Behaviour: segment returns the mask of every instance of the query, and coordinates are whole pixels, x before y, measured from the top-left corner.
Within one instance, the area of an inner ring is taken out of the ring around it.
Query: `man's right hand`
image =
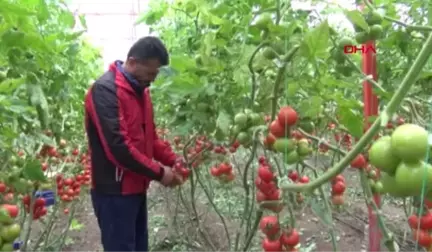
[[[164,172],[164,174],[160,182],[163,185],[167,187],[175,187],[181,185],[183,182],[182,176],[179,174],[173,171],[171,168],[163,166]]]

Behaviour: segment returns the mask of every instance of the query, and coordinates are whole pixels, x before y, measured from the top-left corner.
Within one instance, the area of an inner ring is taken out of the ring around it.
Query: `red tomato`
[[[264,140],[264,145],[269,147],[273,145],[276,140],[276,138],[273,134],[269,133]]]
[[[266,235],[269,236],[273,236],[277,234],[279,232],[280,228],[278,218],[275,216],[265,216],[261,218],[259,225],[260,230]]]
[[[309,183],[309,178],[307,176],[303,176],[299,179],[299,183],[303,183],[304,184]]]
[[[357,169],[365,168],[367,164],[365,157],[361,154],[358,154],[352,161],[350,165],[351,165],[352,168],[359,168]]]
[[[73,180],[70,178],[68,178],[64,180],[64,184],[68,186],[73,184]]]
[[[292,137],[298,140],[303,139],[301,138],[305,138],[304,137],[302,133],[296,130],[294,130],[293,132],[292,130],[291,137]]]
[[[300,236],[298,232],[294,229],[289,233],[285,233],[285,232],[281,235],[280,239],[282,244],[286,246],[293,247],[297,246],[300,242]]]
[[[428,231],[422,230],[413,230],[413,239],[418,242],[419,245],[423,247],[430,247],[432,244],[432,238],[429,234]]]
[[[273,181],[274,177],[274,175],[273,173],[268,166],[260,166],[258,170],[258,175],[261,180],[268,183],[269,182]]]
[[[278,120],[280,125],[284,127],[289,127],[295,125],[295,122],[296,124],[298,118],[297,113],[292,107],[288,106],[285,106],[280,109],[278,114],[277,116],[277,120]]]
[[[412,215],[407,219],[408,223],[408,224],[410,227],[410,228],[414,229],[418,229],[418,225],[419,225],[418,221],[418,217],[414,214]]]
[[[276,190],[269,191],[267,194],[267,200],[271,201],[275,201],[280,199],[281,191],[280,189],[274,189]]]
[[[296,172],[298,171],[293,170],[291,170],[288,175],[289,178],[294,182],[295,182],[298,180],[299,176],[300,175]]]
[[[287,131],[284,126],[280,125],[279,121],[278,120],[274,120],[273,123],[272,121],[269,127],[269,130],[272,135],[277,138],[280,138],[285,136]]]
[[[230,164],[226,163],[221,163],[219,166],[219,170],[221,174],[227,174],[231,172],[232,170],[232,166]]]
[[[273,240],[273,241],[267,238],[264,238],[262,242],[262,247],[265,252],[277,252],[282,251],[282,247],[280,241],[278,240]]]
[[[6,193],[8,194],[4,195],[3,199],[7,202],[9,202],[13,201],[14,197],[13,193]]]
[[[256,192],[256,201],[259,202],[266,201],[267,199],[266,193],[265,195],[263,192],[262,192],[258,190]]]
[[[4,183],[0,183],[0,193],[2,193],[6,192],[7,187],[6,186]]]
[[[336,183],[332,185],[332,194],[335,195],[340,195],[344,193],[346,188],[345,183],[344,183],[340,181],[336,182]]]
[[[419,222],[420,220],[420,228],[426,230],[431,230],[432,228],[432,214],[431,212],[427,212],[427,213],[420,217]]]
[[[336,176],[332,179],[333,184],[334,183],[339,182],[339,181],[345,183],[345,178],[341,175],[340,174]]]
[[[34,206],[39,207],[45,206],[46,202],[44,198],[37,198],[34,203]]]
[[[4,204],[0,206],[0,207],[4,209],[9,213],[10,217],[14,218],[18,216],[19,212],[19,207],[16,205],[8,204]]]
[[[267,163],[266,157],[264,156],[260,156],[258,160],[259,162],[259,164],[264,165]]]
[[[218,167],[211,167],[210,172],[212,176],[217,177],[221,175],[222,174],[219,169]]]
[[[272,181],[272,182],[267,183],[263,181],[258,177],[255,180],[255,184],[258,189],[264,193],[267,194],[274,190],[278,189],[277,188],[276,184]]]

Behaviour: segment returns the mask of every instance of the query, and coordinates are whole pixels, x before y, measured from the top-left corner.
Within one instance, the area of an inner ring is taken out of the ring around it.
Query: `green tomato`
[[[296,149],[296,142],[294,139],[284,138],[279,138],[274,142],[273,146],[274,150],[281,153],[290,153]]]
[[[244,129],[247,125],[247,120],[248,118],[246,114],[244,113],[239,113],[235,115],[234,120],[234,124],[240,128],[240,129]]]
[[[240,132],[237,136],[237,140],[238,140],[240,144],[244,145],[248,143],[249,143],[250,139],[251,140],[248,133],[244,132]]]
[[[354,40],[352,38],[348,37],[344,37],[339,41],[338,46],[338,47],[342,49],[346,46],[350,45],[354,45]]]
[[[261,124],[262,122],[263,124],[263,120],[262,116],[257,113],[252,113],[248,115],[248,121],[250,124],[250,126],[257,126]]]
[[[385,173],[381,173],[380,180],[379,180],[381,183],[383,188],[382,189],[382,193],[386,193],[394,197],[408,197],[410,194],[403,189],[404,188],[399,187],[395,179],[396,178]]]
[[[391,137],[391,149],[395,156],[406,162],[413,162],[415,163],[420,160],[424,160],[426,156],[429,147],[428,142],[428,133],[423,127],[413,124],[404,124],[396,128]]]
[[[3,240],[7,242],[12,242],[20,235],[21,229],[19,224],[10,224],[12,225],[4,226],[2,227],[0,231],[0,235]]]
[[[3,244],[3,245],[0,250],[0,251],[5,252],[11,252],[15,250],[13,244],[14,243],[5,243],[7,244]]]
[[[376,181],[372,189],[374,193],[380,194],[384,193],[383,192],[384,187],[382,182],[380,181]]]
[[[395,178],[396,184],[399,189],[403,191],[410,196],[418,196],[422,193],[423,185],[426,186],[425,190],[428,191],[432,182],[432,166],[422,161],[415,163],[405,163],[403,162],[399,164],[396,171]]]
[[[357,32],[355,36],[355,40],[356,40],[358,44],[363,44],[367,42],[371,39],[369,35],[369,33],[365,32]]]
[[[396,171],[396,169],[400,162],[400,159],[394,155],[391,149],[391,136],[384,136],[379,139],[373,144],[369,150],[369,163],[380,170],[389,174],[393,176]]]
[[[370,11],[366,16],[366,22],[370,25],[381,24],[383,20],[383,18],[381,14],[379,12],[375,11]]]
[[[377,24],[375,25],[374,25],[370,27],[369,36],[370,36],[372,40],[376,40],[381,38],[383,34],[383,29],[381,25]]]
[[[264,13],[260,16],[259,16],[255,24],[256,27],[262,30],[266,30],[267,29],[269,25],[273,23],[272,15],[269,13]]]
[[[263,54],[264,57],[269,60],[272,60],[278,57],[278,55],[272,48],[268,47],[264,49]]]
[[[284,156],[284,160],[286,164],[294,164],[298,162],[299,160],[300,162],[300,157],[297,152],[298,151],[291,151],[291,152]]]

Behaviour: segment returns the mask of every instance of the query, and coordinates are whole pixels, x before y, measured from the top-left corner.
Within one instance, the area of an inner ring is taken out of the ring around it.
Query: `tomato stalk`
[[[207,244],[209,246],[214,250],[216,249],[215,245],[212,242],[208,234],[201,226],[201,224],[199,220],[199,216],[195,201],[195,193],[196,185],[194,177],[198,172],[190,166],[192,165],[191,160],[189,160],[187,151],[190,145],[195,141],[197,136],[193,135],[185,144],[183,151],[183,157],[185,161],[188,168],[192,170],[192,172],[190,176],[190,189],[191,205],[193,213],[194,213],[196,222],[198,226],[198,229],[202,237]],[[203,186],[204,191],[207,195],[207,193],[204,187]],[[207,196],[210,200],[211,199],[208,194]],[[218,211],[218,208],[215,208],[215,211]],[[199,184],[199,182],[201,181],[197,180]],[[223,218],[223,222],[224,224],[224,220]]]
[[[60,206],[61,205],[55,204],[54,207],[53,211],[44,230],[40,235],[36,241],[34,247],[33,245],[32,251],[37,251],[39,248],[44,239],[42,238],[45,238],[45,244],[47,242],[55,223],[55,222],[58,218],[59,217],[55,214],[57,213]]]
[[[368,185],[367,178],[366,174],[364,170],[359,170],[360,174],[361,183],[363,190],[364,195],[366,202],[367,205],[372,207],[373,211],[376,213],[376,217],[378,222],[378,226],[379,226],[384,236],[384,243],[388,249],[388,250],[393,252],[398,250],[397,249],[397,245],[394,240],[394,238],[391,232],[388,228],[381,214],[380,215],[381,210],[380,209],[376,203],[373,198],[374,196],[372,192],[371,187]]]
[[[253,68],[253,61],[260,50],[270,44],[268,41],[265,41],[260,44],[259,44],[255,50],[252,54],[250,58],[248,63],[248,67],[249,71],[250,71],[252,84],[251,91],[250,106],[248,107],[252,108],[254,104],[256,92],[257,84],[255,72]],[[268,36],[268,33],[265,34],[264,39]]]
[[[281,83],[282,83],[286,69],[287,66],[292,59],[293,58],[300,47],[298,46],[294,46],[287,54],[282,60],[283,64],[279,69],[277,73],[277,75],[273,90],[272,104],[271,117],[271,121],[275,120],[275,118],[277,110],[277,102],[279,97],[278,95],[278,91]]]
[[[370,143],[381,128],[383,123],[387,124],[384,120],[395,113],[410,89],[414,84],[416,79],[427,62],[432,52],[432,33],[425,42],[422,49],[397,90],[386,107],[383,112],[384,117],[378,117],[372,125],[347,154],[347,155],[334,166],[328,170],[318,178],[307,184],[286,184],[281,186],[282,190],[297,192],[312,191],[324,184],[330,181],[330,179],[343,171],[358,154],[362,152],[365,147]]]
[[[45,247],[48,248],[55,245],[56,244],[58,244],[56,248],[53,250],[58,251],[62,251],[64,245],[66,241],[67,235],[69,233],[70,227],[75,216],[75,213],[77,209],[78,201],[75,201],[71,207],[70,215],[69,216],[67,222],[67,224],[62,233],[58,238],[58,239],[54,241],[50,244]]]
[[[257,149],[259,141],[259,133],[267,129],[265,128],[267,127],[261,126],[255,129],[253,133],[253,143],[251,153],[245,165],[243,177],[243,187],[245,191],[244,202],[244,207],[243,216],[246,217],[241,219],[240,227],[243,227],[248,211],[250,211],[250,189],[248,181],[249,179],[248,172],[251,165],[254,159]],[[247,225],[245,226],[245,230],[244,234],[247,236],[254,235],[258,227],[259,221],[260,217],[255,223],[258,223],[251,231]],[[236,235],[235,242],[235,248],[237,251],[239,244],[239,240],[241,232],[240,229]],[[245,244],[247,250],[250,244]],[[250,221],[251,214],[247,219]]]
[[[36,186],[32,192],[30,200],[30,212],[28,218],[24,223],[24,227],[23,229],[24,233],[23,238],[23,245],[20,249],[20,251],[27,251],[27,246],[29,242],[30,236],[32,230],[33,218],[34,211],[33,211],[36,197],[34,197],[35,194],[38,188]]]

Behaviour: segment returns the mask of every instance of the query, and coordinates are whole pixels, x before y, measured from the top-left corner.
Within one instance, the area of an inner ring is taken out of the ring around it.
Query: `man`
[[[110,65],[109,70],[105,73],[92,85],[85,99],[86,131],[91,155],[92,175],[92,185],[91,196],[94,210],[101,232],[104,251],[148,251],[147,215],[146,194],[150,181],[155,180],[167,187],[173,187],[182,183],[181,176],[171,170],[177,159],[170,146],[158,138],[153,119],[153,110],[149,90],[150,83],[154,81],[161,66],[168,65],[169,57],[166,48],[158,38],[152,37],[144,37],[136,42],[131,48],[125,62],[117,61]]]

